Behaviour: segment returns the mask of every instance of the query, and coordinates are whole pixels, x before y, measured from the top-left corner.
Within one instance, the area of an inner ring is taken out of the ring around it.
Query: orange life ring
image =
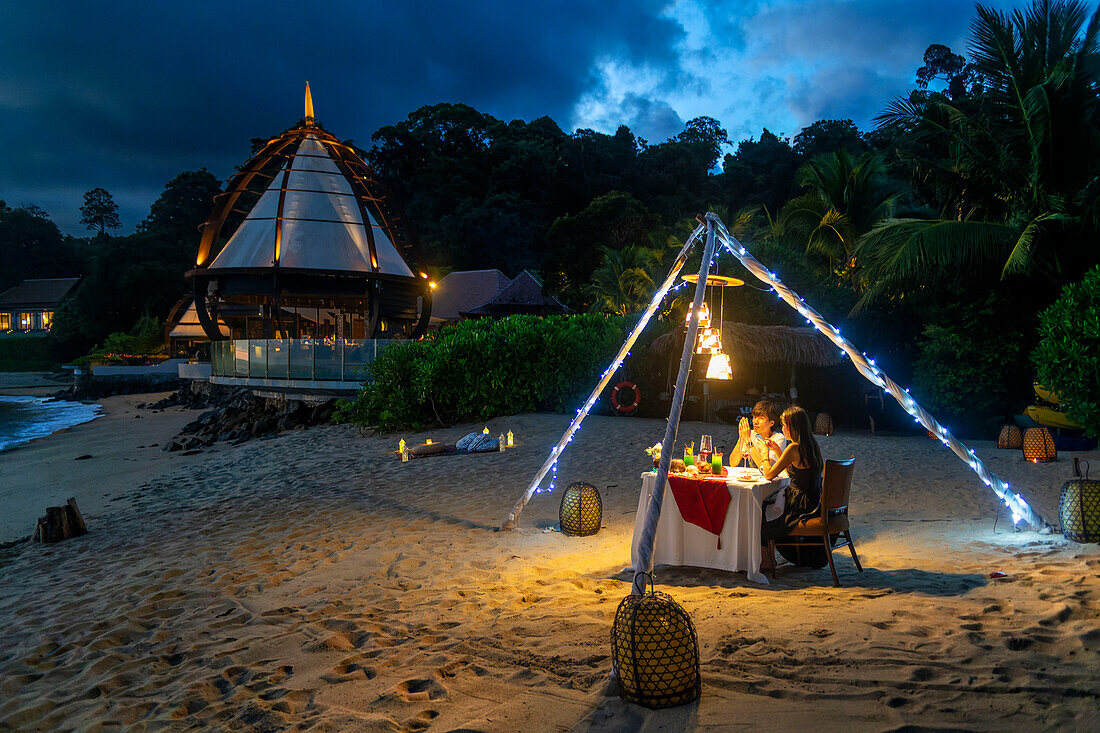
[[[611,402],[612,406],[616,412],[622,415],[627,415],[633,412],[638,408],[641,398],[640,390],[635,383],[628,381],[624,381],[616,384],[611,393]],[[624,404],[620,399],[620,392],[624,390],[630,390],[631,393],[630,402]]]

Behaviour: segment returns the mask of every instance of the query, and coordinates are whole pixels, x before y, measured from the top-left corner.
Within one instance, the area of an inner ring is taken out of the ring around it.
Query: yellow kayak
[[[1033,388],[1036,394],[1042,399],[1053,404],[1062,404],[1062,399],[1058,394],[1046,388],[1038,382],[1033,382]]]
[[[1033,405],[1026,408],[1024,413],[1040,424],[1048,427],[1072,429],[1079,429],[1083,426],[1069,420],[1065,413],[1061,412],[1049,407]]]

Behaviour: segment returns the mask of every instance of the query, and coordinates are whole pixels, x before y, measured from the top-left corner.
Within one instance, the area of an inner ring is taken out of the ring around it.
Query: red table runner
[[[728,507],[731,500],[725,479],[700,479],[669,475],[668,481],[680,512],[685,521],[719,536],[723,528]],[[716,548],[721,549],[720,536]]]

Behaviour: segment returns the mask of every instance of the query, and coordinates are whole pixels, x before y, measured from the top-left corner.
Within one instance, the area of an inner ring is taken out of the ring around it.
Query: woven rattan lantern
[[[701,692],[698,639],[695,628],[686,611],[665,593],[652,592],[641,595],[628,595],[618,606],[612,632],[612,653],[614,666],[618,671],[623,696],[629,701],[651,708],[665,708],[689,703],[698,699]]]
[[[1023,436],[1022,447],[1023,456],[1027,460],[1035,463],[1055,461],[1057,453],[1053,437],[1047,428],[1043,427],[1027,428]]]
[[[814,433],[819,435],[830,436],[833,434],[833,421],[831,417],[828,413],[819,413],[816,417],[814,425]]]
[[[559,510],[560,531],[569,536],[588,536],[596,534],[600,529],[602,521],[602,499],[596,487],[586,482],[574,482],[568,486],[562,498]]]
[[[1064,484],[1061,491],[1059,512],[1063,535],[1068,539],[1081,543],[1100,543],[1100,480],[1090,480],[1086,468],[1085,477],[1073,478]]]
[[[1006,424],[1001,430],[998,439],[998,448],[1003,449],[1018,449],[1022,447],[1023,438],[1021,430],[1017,425],[1011,424]]]

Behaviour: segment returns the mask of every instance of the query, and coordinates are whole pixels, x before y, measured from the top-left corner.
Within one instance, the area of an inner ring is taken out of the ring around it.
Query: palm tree
[[[796,174],[796,180],[805,191],[785,205],[780,216],[784,233],[805,244],[806,251],[820,253],[827,257],[834,272],[841,278],[849,277],[857,269],[857,239],[892,213],[899,194],[898,188],[888,182],[883,158],[868,152],[857,157],[842,149],[833,153],[821,155],[801,167]]]
[[[915,171],[939,189],[944,207],[938,220],[898,219],[883,222],[862,238],[857,249],[869,284],[857,309],[884,293],[904,291],[926,286],[953,286],[976,277],[1039,273],[1055,281],[1079,271],[1077,260],[1096,256],[1081,246],[1087,216],[1097,209],[1100,102],[1099,10],[1090,17],[1086,4],[1075,0],[1034,0],[1028,9],[1007,15],[979,5],[971,31],[971,55],[984,89],[969,103],[955,102],[940,93],[894,101],[878,120],[924,141],[946,142],[946,158],[916,161]]]
[[[655,274],[661,264],[661,252],[641,245],[628,245],[619,250],[602,245],[599,249],[603,258],[601,265],[593,272],[591,282],[585,288],[585,296],[594,299],[590,311],[626,315],[642,310],[650,301],[656,290]]]

